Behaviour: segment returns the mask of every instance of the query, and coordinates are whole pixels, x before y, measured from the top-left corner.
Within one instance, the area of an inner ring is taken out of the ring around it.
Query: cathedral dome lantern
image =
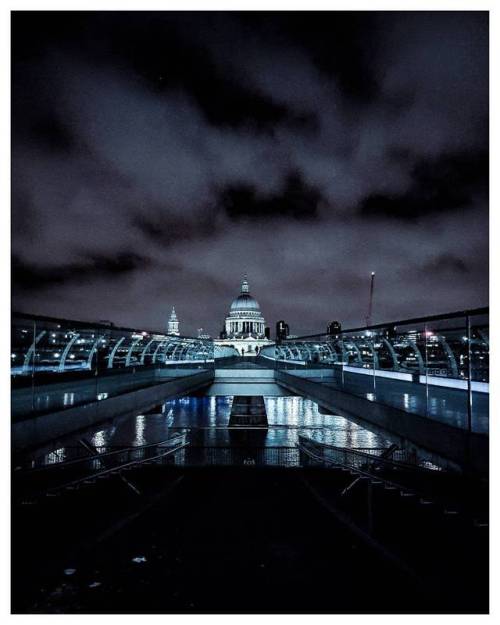
[[[257,300],[250,295],[247,277],[245,276],[241,284],[241,290],[239,295],[233,301],[230,308],[230,313],[238,313],[251,312],[252,314],[256,312],[260,314],[260,308]]]

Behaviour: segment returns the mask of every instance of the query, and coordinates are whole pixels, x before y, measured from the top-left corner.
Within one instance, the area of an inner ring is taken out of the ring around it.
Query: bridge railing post
[[[472,356],[471,341],[472,337],[471,328],[471,322],[470,315],[466,314],[466,321],[467,365],[467,431],[470,435],[472,431],[472,410],[473,406],[472,404],[473,400],[472,395]]]

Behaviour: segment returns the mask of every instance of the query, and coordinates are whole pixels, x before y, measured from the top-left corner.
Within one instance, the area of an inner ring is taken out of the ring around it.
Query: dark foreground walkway
[[[152,466],[126,473],[127,478],[141,494],[137,494],[118,476],[60,497],[45,498],[41,503],[14,507],[13,576],[13,612],[49,613],[370,613],[487,611],[487,591],[477,567],[459,588],[448,575],[449,565],[438,552],[428,564],[428,576],[424,583],[397,562],[370,546],[333,514],[326,503],[328,492],[338,488],[328,472],[312,469],[251,468],[247,467],[184,469]],[[401,518],[401,534],[416,532]],[[457,543],[457,561],[464,557]],[[428,540],[424,533],[414,540]]]

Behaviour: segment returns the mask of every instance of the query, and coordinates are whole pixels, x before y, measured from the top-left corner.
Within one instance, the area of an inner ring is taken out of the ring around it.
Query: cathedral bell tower
[[[172,310],[168,323],[168,325],[167,334],[173,336],[179,336],[179,323],[175,310],[173,306]]]

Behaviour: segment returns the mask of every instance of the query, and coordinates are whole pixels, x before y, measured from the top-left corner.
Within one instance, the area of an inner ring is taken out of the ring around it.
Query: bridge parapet
[[[489,428],[489,308],[484,308],[449,314],[394,322],[367,327],[341,331],[337,334],[320,334],[284,340],[261,351],[260,357],[272,361],[277,370],[324,384],[343,391],[414,414],[440,421],[473,432],[487,433]]]
[[[212,340],[188,337],[170,336],[160,332],[117,327],[108,323],[92,323],[14,313],[12,319],[11,369],[12,387],[12,413],[15,420],[67,409],[110,398],[128,392],[206,371],[213,373],[216,351]],[[232,355],[231,350],[226,349],[223,355]],[[216,355],[222,355],[219,348]]]

